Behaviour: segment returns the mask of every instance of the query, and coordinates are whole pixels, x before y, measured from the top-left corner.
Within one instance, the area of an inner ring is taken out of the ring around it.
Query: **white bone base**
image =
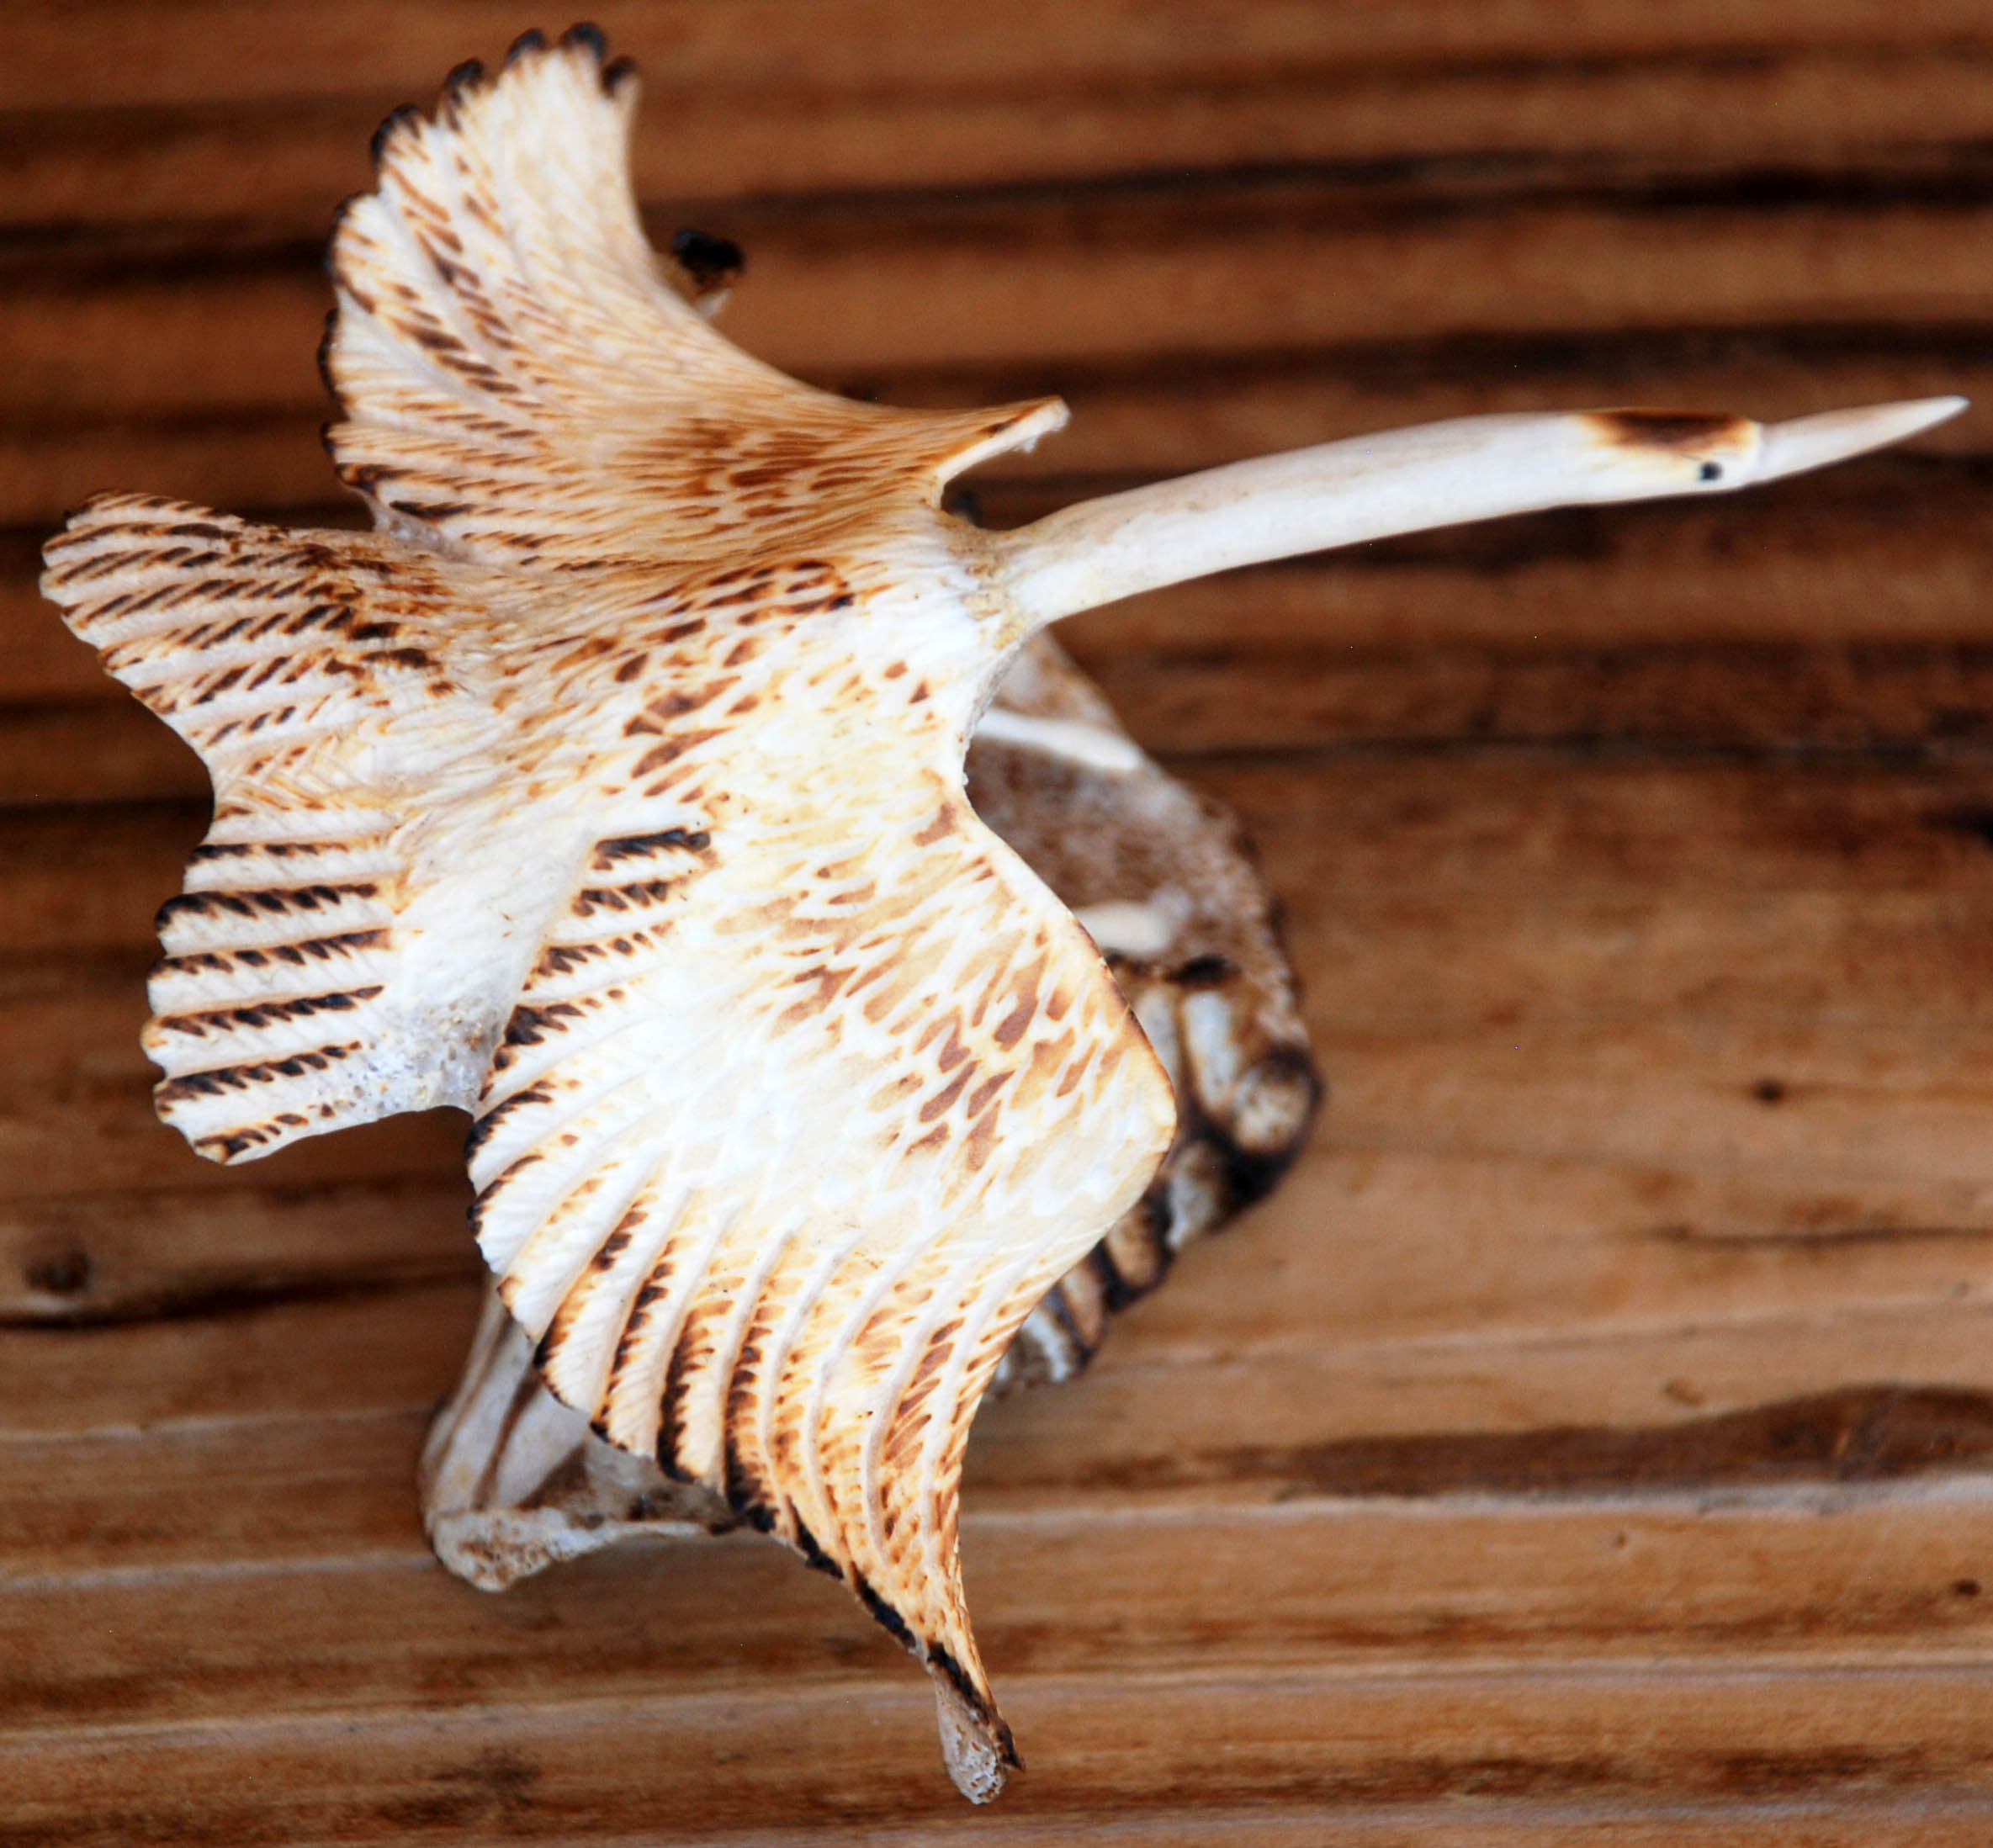
[[[483,1590],[498,1591],[543,1569],[635,1538],[681,1538],[724,1530],[735,1522],[723,1502],[699,1486],[674,1483],[651,1461],[625,1453],[594,1435],[583,1415],[559,1403],[541,1382],[533,1365],[533,1343],[505,1310],[494,1290],[489,1296],[457,1390],[433,1422],[421,1458],[420,1482],[426,1532],[439,1559],[453,1574]]]
[[[1058,400],[928,413],[855,404],[799,384],[728,345],[700,315],[740,267],[719,240],[676,243],[676,277],[648,246],[628,177],[636,82],[591,26],[526,34],[498,71],[459,66],[433,115],[398,111],[375,140],[375,186],[344,209],[330,255],[337,299],[322,359],[341,416],[326,437],[339,476],[374,509],[374,532],[295,532],[156,495],[98,495],[47,545],[44,589],[105,665],[199,752],[215,783],[215,824],[164,909],[146,1030],[160,1115],[215,1161],[253,1161],[307,1136],[447,1102],[470,1109],[478,1240],[526,1337],[494,1317],[426,1459],[426,1501],[440,1551],[479,1583],[497,1584],[637,1532],[701,1531],[726,1517],[654,1472],[700,1481],[847,1586],[936,1676],[948,1764],[965,1794],[987,1801],[1017,1758],[976,1649],[954,1534],[962,1444],[991,1378],[1064,1378],[1092,1353],[1111,1310],[1160,1281],[1178,1248],[1271,1187],[1300,1143],[1318,1093],[1266,906],[1230,821],[1148,764],[1087,684],[1030,637],[1084,608],[1231,567],[1528,509],[1731,490],[1910,437],[1963,408],[1943,398],[1759,425],[1741,417],[1637,410],[1471,417],[1243,462],[1069,507],[1013,532],[983,532],[941,508],[948,481],[1063,424]],[[1002,666],[1016,659],[977,748],[967,739]]]

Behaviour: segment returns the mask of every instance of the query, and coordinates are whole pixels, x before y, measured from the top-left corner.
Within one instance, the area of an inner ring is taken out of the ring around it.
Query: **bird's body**
[[[95,503],[51,553],[51,583],[112,667],[199,749],[216,775],[217,816],[182,898],[167,907],[147,1046],[165,1069],[161,1113],[219,1159],[264,1154],[302,1134],[440,1103],[469,1109],[480,1242],[554,1390],[616,1443],[707,1487],[850,1582],[1000,1740],[959,1597],[953,1491],[974,1405],[1024,1315],[1137,1198],[1170,1141],[1171,1089],[1084,930],[968,807],[962,767],[969,727],[1007,649],[1003,616],[933,516],[717,566],[575,574],[550,585],[390,536],[293,535],[173,504],[119,496]]]

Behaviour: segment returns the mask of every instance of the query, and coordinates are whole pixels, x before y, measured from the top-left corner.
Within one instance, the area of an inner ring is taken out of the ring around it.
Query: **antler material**
[[[1964,398],[1948,396],[1826,413],[1767,426],[1740,417],[1629,410],[1467,417],[1364,437],[1247,461],[1083,503],[989,541],[1008,599],[1023,622],[1034,627],[1119,598],[1234,567],[1466,522],[1566,506],[1730,491],[1826,465],[1911,437],[1964,410]]]
[[[95,500],[48,547],[45,590],[114,674],[200,751],[216,786],[214,826],[165,912],[146,1046],[162,1068],[160,1113],[217,1161],[253,1159],[303,1136],[443,1102],[469,1109],[477,1236],[549,1387],[611,1443],[701,1488],[842,1581],[935,1676],[950,1770],[972,1798],[993,1796],[1016,1758],[972,1639],[957,1562],[957,1489],[971,1416],[1032,1305],[1138,1199],[1173,1139],[1172,1087],[1086,930],[969,806],[963,752],[1004,665],[1033,630],[1105,598],[1255,559],[1529,506],[1727,486],[1902,436],[1956,407],[1953,400],[1776,428],[1640,413],[1468,421],[1252,463],[1068,511],[1015,536],[980,535],[939,511],[951,475],[1063,422],[1056,400],[986,412],[916,414],[848,402],[796,384],[729,346],[672,287],[643,236],[626,175],[634,82],[585,28],[552,46],[529,37],[497,75],[460,70],[432,119],[396,116],[377,140],[378,185],[349,208],[332,245],[338,306],[325,359],[342,416],[328,434],[337,472],[373,506],[374,533],[296,533],[138,495]]]

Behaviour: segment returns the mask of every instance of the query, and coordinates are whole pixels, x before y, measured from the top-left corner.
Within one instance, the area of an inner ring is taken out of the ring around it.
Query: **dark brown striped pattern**
[[[1134,1201],[1166,1151],[1174,1114],[1168,1082],[1086,933],[967,807],[961,761],[983,690],[1020,638],[971,538],[937,506],[950,475],[1063,421],[1056,400],[987,413],[893,413],[809,390],[741,354],[661,283],[624,172],[633,85],[589,28],[551,45],[529,34],[496,74],[457,71],[432,120],[402,112],[377,137],[378,188],[350,204],[331,249],[337,304],[324,354],[344,417],[327,436],[341,476],[373,504],[379,535],[287,537],[189,509],[117,497],[93,502],[49,548],[48,588],[107,663],[199,750],[216,777],[216,823],[207,856],[159,920],[167,958],[146,1043],[167,1068],[158,1106],[205,1153],[236,1161],[321,1129],[449,1102],[493,1120],[470,1155],[479,1241],[553,1390],[614,1443],[702,1486],[840,1579],[936,1678],[953,1774],[978,1801],[994,1794],[1015,1755],[975,1649],[960,1576],[956,1498],[970,1418],[1016,1328],[1046,1291]],[[307,841],[326,849],[304,880],[263,871]],[[335,988],[310,978],[355,945]]]
[[[400,569],[388,548],[366,538],[289,533],[164,500],[108,495],[89,503],[48,547],[45,590],[114,675],[200,752],[215,781],[215,825],[188,864],[188,890],[162,907],[146,1048],[164,1071],[156,1105],[202,1152],[226,1161],[267,1154],[299,1137],[407,1108],[415,1084],[390,1072],[400,1055],[390,996],[399,887],[409,868],[395,830],[407,818],[390,784],[369,781],[358,743],[432,712],[459,692],[438,659],[437,625],[448,619],[452,593],[416,559]]]
[[[1899,453],[1733,501],[1573,511],[1243,573],[1077,619],[1068,642],[1148,748],[1246,816],[1278,895],[1334,1105],[1281,1191],[1121,1317],[1085,1380],[987,1407],[970,1446],[964,1537],[978,1631],[1031,1770],[976,1833],[1008,1848],[1383,1842],[1417,1848],[1980,1848],[1993,1833],[1993,1574],[1987,1557],[1993,1085],[1989,425],[1980,410]],[[0,58],[0,1411],[7,1705],[0,1825],[29,1841],[895,1841],[965,1826],[933,1756],[929,1696],[857,1607],[765,1545],[661,1540],[483,1599],[432,1565],[410,1512],[414,1454],[479,1314],[455,1114],[398,1119],[216,1171],[153,1121],[134,1028],[156,909],[208,822],[207,779],[179,739],[111,684],[34,593],[39,546],[66,509],[110,483],[322,527],[366,518],[331,487],[321,442],[324,237],[380,116],[530,19],[454,1],[22,0]],[[1061,391],[1072,426],[973,484],[994,526],[1160,474],[1431,417],[1563,405],[1662,405],[1771,416],[1937,392],[1993,393],[1993,14],[1982,0],[1109,1],[611,0],[601,23],[644,66],[634,168],[653,244],[691,225],[745,247],[728,336],[819,385],[943,410]]]

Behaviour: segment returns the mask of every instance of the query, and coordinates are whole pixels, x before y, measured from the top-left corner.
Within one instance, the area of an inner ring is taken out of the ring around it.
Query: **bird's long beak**
[[[1909,437],[1964,410],[1967,400],[1948,396],[1830,412],[1766,426],[1736,417],[1638,410],[1470,417],[1359,437],[1227,466],[1074,506],[989,542],[1015,617],[1026,632],[1102,603],[1226,569],[1456,523],[1563,506],[1729,490],[1842,460]]]
[[[1758,480],[1768,480],[1827,465],[1912,437],[1962,412],[1969,405],[1964,397],[1952,395],[1826,412],[1762,427]]]

